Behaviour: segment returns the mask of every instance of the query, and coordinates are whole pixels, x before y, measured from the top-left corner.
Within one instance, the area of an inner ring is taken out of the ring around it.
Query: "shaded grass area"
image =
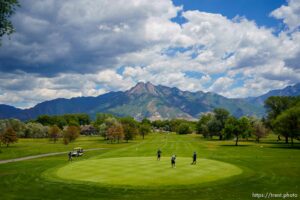
[[[157,148],[161,148],[163,158],[169,159],[173,153],[180,157],[189,157],[191,158],[193,151],[197,151],[199,158],[217,160],[232,164],[242,169],[243,173],[239,175],[222,180],[191,186],[162,186],[156,189],[127,187],[107,186],[65,181],[60,181],[42,176],[48,169],[64,167],[69,164],[64,156],[51,157],[15,163],[11,163],[0,165],[0,189],[1,199],[252,199],[252,192],[259,193],[264,193],[268,192],[277,193],[299,193],[300,177],[300,158],[299,149],[279,148],[270,148],[278,146],[285,146],[285,144],[279,144],[257,143],[242,141],[240,145],[249,145],[244,147],[229,146],[234,141],[207,141],[196,135],[152,134],[147,137],[144,141],[140,140],[134,143],[117,146],[117,148],[101,151],[87,152],[85,156],[74,161],[75,162],[91,159],[96,159],[126,157],[151,157],[155,158]],[[273,138],[264,140],[268,143]]]

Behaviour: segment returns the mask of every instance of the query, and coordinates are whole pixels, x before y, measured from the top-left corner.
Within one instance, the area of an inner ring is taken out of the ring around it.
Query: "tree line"
[[[0,120],[0,145],[3,144],[7,146],[12,143],[16,142],[18,138],[48,138],[55,143],[61,138],[65,145],[75,140],[81,135],[100,135],[106,139],[109,143],[118,143],[123,140],[127,141],[132,140],[138,135],[144,137],[153,130],[159,132],[175,132],[179,134],[189,134],[194,132],[202,135],[206,138],[211,138],[216,136],[221,140],[235,139],[235,145],[237,145],[240,139],[254,138],[258,142],[270,132],[277,134],[280,141],[282,135],[285,139],[285,142],[293,144],[295,139],[299,140],[300,134],[300,97],[269,97],[265,102],[265,106],[267,113],[265,118],[260,119],[253,117],[244,116],[239,118],[232,116],[226,109],[220,108],[216,108],[211,112],[201,115],[198,121],[190,121],[182,119],[160,120],[151,121],[148,119],[144,119],[140,122],[131,117],[118,117],[111,114],[101,113],[97,114],[95,120],[91,120],[88,114],[69,114],[53,116],[46,115],[42,115],[35,119],[24,123],[16,119],[8,119]]]
[[[265,102],[265,108],[267,113],[266,117],[260,119],[253,117],[244,116],[239,118],[234,117],[226,110],[222,108],[215,108],[212,113],[207,113],[201,116],[197,124],[197,133],[202,134],[206,138],[210,138],[214,136],[218,136],[219,140],[235,138],[235,145],[237,146],[240,138],[244,138],[247,139],[254,136],[257,142],[259,142],[261,138],[266,137],[268,133],[272,132],[278,135],[278,140],[281,140],[281,136],[285,137],[285,142],[289,144],[289,138],[292,146],[295,138],[298,140],[300,139],[300,97],[276,96],[271,96]]]
[[[26,122],[23,122],[17,119],[8,119],[0,120],[0,145],[3,144],[8,146],[12,143],[17,142],[18,138],[48,138],[55,143],[62,138],[63,143],[67,144],[77,139],[81,135],[100,135],[102,136],[111,143],[116,142],[133,140],[137,135],[141,135],[144,138],[151,130],[151,123],[146,120],[139,122],[130,117],[117,117],[110,114],[99,113],[93,122],[87,114],[70,114],[53,116],[45,115],[40,115],[37,119]]]

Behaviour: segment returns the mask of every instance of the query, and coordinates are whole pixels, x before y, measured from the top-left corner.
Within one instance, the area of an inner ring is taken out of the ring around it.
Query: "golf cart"
[[[81,147],[77,147],[73,149],[72,154],[73,157],[78,157],[83,155],[83,149]]]

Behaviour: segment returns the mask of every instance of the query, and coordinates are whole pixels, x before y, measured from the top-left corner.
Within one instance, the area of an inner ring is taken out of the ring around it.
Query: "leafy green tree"
[[[188,134],[192,133],[192,131],[189,125],[190,124],[185,123],[181,123],[178,128],[178,134]]]
[[[227,109],[221,108],[215,108],[213,111],[215,119],[219,122],[214,123],[216,124],[216,127],[214,128],[215,132],[219,135],[219,139],[221,140],[223,139],[222,130],[224,129],[226,121],[230,115],[229,111],[225,110]]]
[[[149,134],[151,131],[151,127],[150,126],[145,124],[141,124],[139,128],[139,132],[142,136],[144,140],[145,135]]]
[[[282,96],[270,96],[265,102],[265,106],[267,113],[267,119],[265,120],[265,124],[276,133],[283,135],[285,138],[285,142],[288,143],[289,134],[285,132],[277,132],[278,129],[275,129],[274,126],[276,119],[282,112],[290,108],[295,106],[300,103],[300,96],[296,97]]]
[[[1,143],[2,143],[8,147],[10,143],[11,144],[17,142],[18,138],[17,139],[17,135],[13,128],[9,127],[5,129],[3,133],[0,133],[0,137]]]
[[[248,117],[244,116],[242,117],[237,121],[239,121],[239,125],[242,137],[245,138],[249,138],[247,137],[251,136],[251,134],[253,131],[250,120]]]
[[[111,114],[105,113],[99,113],[96,115],[96,119],[94,123],[96,124],[94,125],[98,125],[98,126],[104,123],[106,119],[110,118],[114,118],[115,117]]]
[[[107,134],[107,129],[108,129],[106,124],[104,123],[103,123],[99,126],[98,127],[98,131],[101,136],[105,138],[103,139],[108,139],[107,136],[106,132]]]
[[[61,136],[61,132],[62,132],[60,128],[56,125],[54,125],[50,127],[48,131],[49,131],[48,135],[49,134],[50,141],[53,141],[55,144]]]
[[[274,130],[278,131],[277,132],[287,136],[291,138],[291,143],[293,146],[293,139],[299,136],[300,134],[300,104],[296,106],[286,110],[279,115],[276,119],[273,126],[274,126]]]
[[[0,3],[0,40],[3,35],[8,35],[12,34],[15,30],[12,23],[9,18],[14,14],[17,7],[20,6],[18,2],[18,0],[1,0]],[[0,46],[1,44],[1,39],[0,41]]]
[[[239,119],[238,119],[234,117],[229,117],[226,121],[225,126],[223,130],[223,132],[226,136],[228,138],[234,136],[236,140],[235,145],[238,146],[238,143],[239,139],[242,135],[247,133],[251,128],[250,122],[248,118],[244,117],[242,117]]]
[[[80,129],[76,126],[68,126],[63,132],[64,145],[65,143],[66,145],[69,144],[69,143],[74,141],[79,137],[80,133]]]
[[[268,129],[267,129],[262,121],[256,120],[255,122],[254,120],[253,127],[253,133],[256,137],[256,141],[259,143],[261,138],[265,137],[265,135],[266,137],[268,133]]]
[[[210,136],[211,138],[214,135],[218,135],[220,138],[221,132],[222,128],[223,130],[221,122],[214,117],[216,116],[214,116],[208,121],[207,125]]]
[[[146,124],[151,125],[151,121],[149,119],[145,118],[141,121],[142,124]]]
[[[213,117],[214,116],[210,113],[207,114],[203,115],[202,115],[197,123],[196,128],[198,134],[203,134],[203,135],[206,139],[209,135],[209,132],[208,123]]]
[[[133,119],[135,118],[130,117],[126,117],[124,118],[120,118],[120,121],[123,127],[124,135],[124,139],[128,142],[129,140],[133,140],[134,138],[138,133],[138,123]]]
[[[109,126],[108,130],[107,131],[107,137],[111,142],[112,143],[114,141],[118,141],[116,142],[120,143],[118,142],[124,138],[124,131],[122,126],[121,123],[117,122],[118,123],[115,123]]]
[[[24,123],[17,119],[3,119],[5,120],[0,120],[0,131],[4,131],[8,128],[13,128],[16,133],[18,138],[19,137],[25,137],[25,131],[26,127]]]
[[[48,135],[48,127],[46,126],[41,125],[43,124],[32,122],[30,122],[26,124],[25,133],[25,137],[28,138],[46,138]]]
[[[238,143],[238,139],[241,132],[240,133],[239,127],[239,123],[237,118],[233,117],[229,117],[226,122],[225,125],[224,130],[223,128],[223,133],[224,133],[226,138],[232,138],[230,137],[235,136],[236,138],[236,142],[235,144],[237,147]]]

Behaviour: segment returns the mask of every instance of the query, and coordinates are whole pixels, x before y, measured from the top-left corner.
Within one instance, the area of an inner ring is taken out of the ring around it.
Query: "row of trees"
[[[266,136],[269,132],[277,133],[280,140],[280,136],[285,136],[285,142],[288,143],[290,138],[292,146],[295,138],[299,140],[300,138],[300,97],[274,96],[268,98],[265,102],[265,106],[267,113],[266,118],[259,119],[252,117],[248,117],[244,116],[240,118],[235,117],[230,115],[230,114],[227,110],[220,108],[214,109],[212,113],[208,113],[201,116],[198,122],[196,127],[197,133],[203,134],[207,139],[207,137],[218,136],[220,140],[225,139],[236,138],[236,146],[240,138],[247,138],[254,136],[257,142],[259,142],[261,138]]]
[[[299,140],[300,138],[300,96],[296,97],[273,96],[268,98],[265,102],[265,106],[267,110],[267,118],[263,120],[267,126],[274,132],[285,137],[285,142],[288,143],[290,138],[292,146],[295,138]]]
[[[56,125],[49,126],[45,126],[39,123],[33,122],[24,123],[16,119],[7,119],[5,120],[0,120],[0,145],[3,144],[9,147],[9,144],[17,142],[18,138],[45,138],[49,137],[51,141],[56,142],[59,138],[63,138],[64,143],[67,144],[72,141],[73,141],[78,137],[80,132],[80,128],[76,126],[65,126],[62,130]]]
[[[261,138],[266,136],[269,130],[265,126],[261,120],[251,117],[245,117],[237,118],[233,116],[225,109],[221,108],[216,108],[218,109],[214,109],[212,113],[208,113],[201,116],[197,124],[197,133],[202,134],[206,138],[215,136],[219,136],[219,140],[235,138],[235,145],[237,146],[240,138],[245,138],[247,139],[252,136],[255,136],[257,142],[259,142]]]
[[[196,129],[196,122],[194,121],[190,121],[183,119],[174,119],[170,120],[158,120],[151,122],[150,122],[153,128],[159,130],[159,131],[176,132],[179,134],[188,134],[194,132]]]
[[[151,131],[151,125],[150,121],[146,120],[139,122],[130,117],[119,118],[109,114],[104,114],[100,113],[97,116],[95,121],[91,121],[88,115],[84,114],[72,114],[57,116],[51,116],[45,115],[39,116],[36,120],[32,120],[26,123],[16,119],[10,119],[0,120],[0,145],[4,144],[7,146],[12,143],[16,142],[18,138],[48,138],[55,143],[62,137],[64,144],[74,141],[80,134],[85,135],[100,135],[111,142],[119,142],[123,140],[129,141],[134,139],[138,134],[141,134],[143,138]]]
[[[110,114],[98,113],[95,121],[92,125],[96,128],[98,133],[111,142],[119,142],[124,139],[128,142],[129,140],[133,140],[139,133],[143,138],[151,131],[151,125],[150,121],[146,120],[144,120],[141,122],[137,122],[134,118],[130,117],[126,117],[120,118],[114,116]]]

